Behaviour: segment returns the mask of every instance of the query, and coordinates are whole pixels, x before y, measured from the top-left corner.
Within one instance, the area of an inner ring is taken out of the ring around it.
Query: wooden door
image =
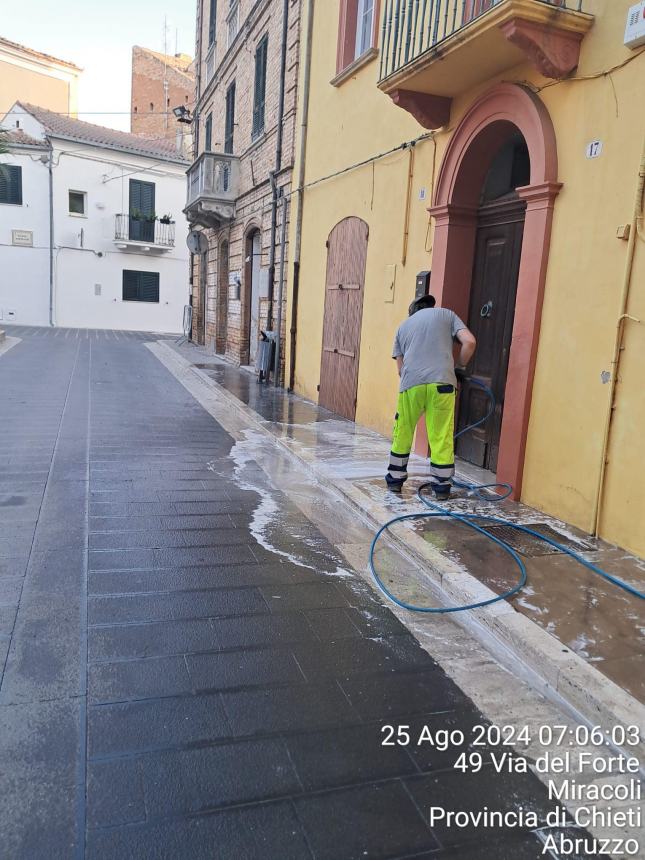
[[[325,295],[319,399],[320,405],[351,420],[355,419],[366,259],[369,228],[367,224],[359,218],[349,217],[338,223],[329,235]]]
[[[220,246],[218,261],[217,321],[216,324],[216,352],[220,354],[226,354],[228,313],[229,275],[229,242],[223,241]]]
[[[481,426],[459,438],[457,442],[457,455],[467,461],[496,472],[509,354],[512,334],[526,204],[514,198],[481,207],[477,232],[468,326],[477,339],[477,348],[469,369],[470,376],[490,387],[495,396],[496,406],[493,416]],[[466,380],[462,385],[459,401],[458,429],[462,429],[485,416],[489,407],[489,400],[480,387]]]
[[[260,333],[259,322],[260,324],[260,279],[261,257],[261,235],[259,231],[253,233],[251,245],[251,277],[250,300],[249,339],[249,364],[254,364],[256,358]]]
[[[200,324],[198,332],[198,343],[202,345],[206,345],[207,309],[207,288],[208,266],[208,251],[200,255],[199,301],[200,315]]]

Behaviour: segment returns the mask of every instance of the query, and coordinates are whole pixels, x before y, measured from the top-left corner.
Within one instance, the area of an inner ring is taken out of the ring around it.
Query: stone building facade
[[[195,79],[193,59],[185,54],[168,55],[135,45],[132,50],[131,125],[131,133],[174,140],[179,136],[186,137],[188,126],[176,124],[173,108],[183,105],[189,110],[193,109],[195,97]]]
[[[196,68],[197,72],[197,102],[194,121],[195,161],[191,170],[197,190],[191,205],[191,191],[186,212],[193,227],[206,233],[208,250],[193,257],[192,283],[193,307],[193,339],[240,365],[253,365],[261,329],[275,329],[279,318],[278,298],[282,293],[284,306],[287,291],[280,285],[281,258],[285,259],[283,287],[286,283],[288,224],[295,141],[295,122],[300,30],[300,0],[202,0],[198,5]],[[214,174],[229,177],[231,184],[224,193],[200,188],[200,163],[206,177]],[[283,341],[287,321],[283,312],[281,332]]]

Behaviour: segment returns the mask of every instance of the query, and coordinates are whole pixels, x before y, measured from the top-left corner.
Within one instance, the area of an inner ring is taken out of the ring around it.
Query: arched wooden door
[[[356,217],[349,217],[338,223],[330,233],[327,244],[328,249],[319,398],[320,405],[350,420],[355,419],[366,260],[369,229],[367,223]]]

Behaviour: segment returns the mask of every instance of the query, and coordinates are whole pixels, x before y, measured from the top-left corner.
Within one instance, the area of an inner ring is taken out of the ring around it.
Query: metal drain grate
[[[528,557],[535,557],[553,554],[562,554],[562,551],[543,541],[538,538],[505,525],[487,525],[482,523],[485,529],[494,536],[506,543],[518,552]],[[595,551],[595,547],[582,541],[575,541],[559,532],[542,522],[520,524],[524,526],[538,532],[576,552],[584,552]]]

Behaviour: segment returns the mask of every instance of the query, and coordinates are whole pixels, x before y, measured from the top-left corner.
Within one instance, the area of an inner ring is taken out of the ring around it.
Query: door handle
[[[485,304],[484,304],[480,310],[480,317],[485,318],[490,317],[492,312],[493,304],[492,300],[490,300]]]

